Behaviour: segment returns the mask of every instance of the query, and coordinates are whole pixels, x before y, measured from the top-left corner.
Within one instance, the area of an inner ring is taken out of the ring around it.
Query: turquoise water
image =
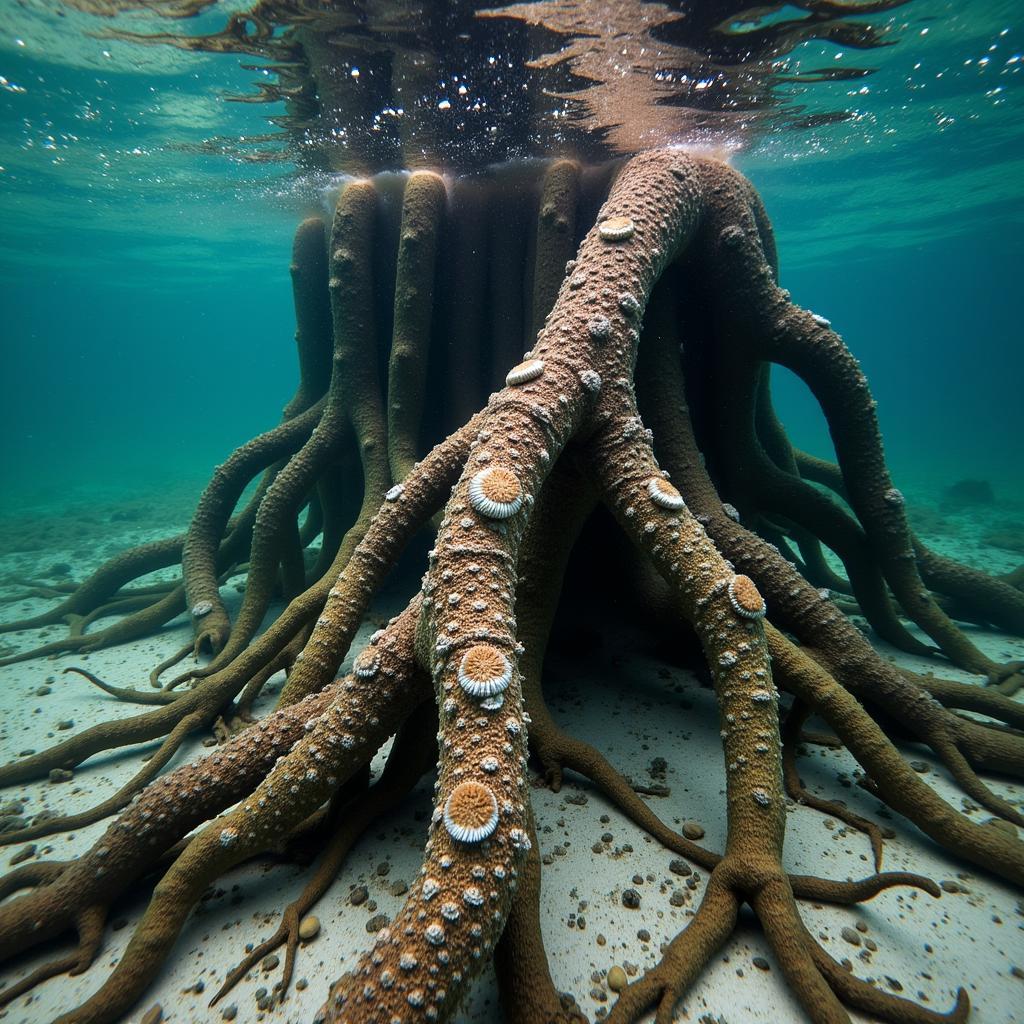
[[[226,95],[253,94],[254,73],[235,58],[138,45],[86,35],[110,24],[48,0],[5,1],[0,6],[0,224],[0,298],[3,310],[3,501],[10,506],[123,486],[150,490],[187,480],[200,484],[213,463],[252,434],[275,423],[295,379],[288,260],[292,229],[302,214],[319,206],[326,181],[283,162],[251,162],[262,147],[237,142],[265,132],[280,106],[228,103]],[[902,28],[898,45],[858,55],[831,44],[807,43],[796,55],[808,64],[854,60],[880,69],[870,78],[810,87],[805,102],[856,111],[853,121],[802,132],[769,133],[733,156],[762,192],[778,234],[784,282],[798,300],[831,319],[863,363],[876,396],[897,482],[931,488],[965,475],[990,477],[999,493],[1020,493],[1020,444],[1016,421],[1024,360],[1019,343],[1019,275],[1024,215],[1024,78],[1019,4],[1003,2],[927,3],[917,0],[893,14]],[[826,440],[815,410],[800,388],[781,381],[777,396],[796,442],[824,452]],[[221,10],[175,27],[195,33],[221,24]],[[166,21],[128,17],[131,28],[166,30]]]

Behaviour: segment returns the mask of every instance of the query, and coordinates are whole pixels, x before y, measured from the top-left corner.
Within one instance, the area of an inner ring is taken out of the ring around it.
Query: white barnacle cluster
[[[615,216],[603,220],[598,227],[599,236],[605,242],[618,242],[628,240],[635,232],[635,225],[632,219],[624,216]]]
[[[472,844],[481,842],[492,834],[497,826],[499,817],[497,801],[493,793],[488,787],[473,781],[465,781],[455,787],[449,795],[444,806],[442,820],[449,835],[458,842]]]
[[[752,791],[751,796],[755,803],[761,807],[768,808],[771,804],[771,798],[768,792],[761,788],[757,788]]]
[[[460,686],[467,695],[483,702],[481,706],[488,710],[495,710],[503,705],[503,694],[512,681],[513,667],[511,659],[500,649],[490,644],[476,644],[463,655],[457,670],[457,680]]]
[[[501,520],[509,518],[517,513],[522,506],[524,498],[521,484],[516,476],[510,471],[500,467],[492,466],[482,470],[473,476],[469,484],[468,493],[469,503],[474,510],[487,518]],[[473,521],[467,520],[471,527]]]
[[[728,582],[727,593],[731,607],[740,617],[750,620],[756,620],[764,617],[766,613],[766,605],[754,582],[748,577],[744,575],[736,575]]]
[[[203,600],[195,603],[191,609],[191,615],[195,618],[200,618],[209,614],[213,609],[213,605],[211,601],[207,600]]]
[[[671,511],[678,511],[685,508],[685,502],[678,490],[665,479],[658,477],[653,477],[647,481],[647,492],[652,502],[659,507]]]
[[[518,853],[527,853],[532,847],[532,843],[527,833],[523,830],[519,828],[512,828],[509,833],[509,841],[513,849]]]
[[[540,377],[544,370],[544,362],[540,359],[535,358],[525,360],[512,368],[506,376],[506,385],[514,387],[527,383]]]
[[[401,497],[404,492],[404,485],[400,483],[391,487],[385,494],[385,500],[389,502],[395,502]]]

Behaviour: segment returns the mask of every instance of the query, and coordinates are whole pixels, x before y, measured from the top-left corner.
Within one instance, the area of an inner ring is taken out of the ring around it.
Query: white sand
[[[956,861],[895,816],[880,816],[879,802],[852,784],[855,765],[846,753],[812,747],[800,767],[812,790],[840,799],[897,832],[886,844],[885,869],[916,871],[939,880],[957,880],[965,891],[933,898],[913,890],[892,890],[857,909],[802,906],[803,918],[833,956],[852,960],[856,974],[940,1010],[948,1009],[956,986],[967,985],[978,1024],[1019,1022],[1024,983],[1009,973],[1012,965],[1024,966],[1024,913],[1014,888]],[[265,861],[233,871],[191,917],[171,959],[127,1021],[138,1021],[149,1007],[160,1002],[168,1022],[216,1022],[224,1005],[237,1005],[239,1021],[300,1022],[311,1020],[331,980],[347,969],[370,940],[364,926],[373,913],[395,914],[402,900],[389,891],[396,881],[412,881],[419,867],[432,779],[425,781],[401,811],[380,821],[354,850],[329,893],[315,910],[323,925],[319,937],[300,951],[295,977],[308,979],[307,989],[292,989],[286,1003],[266,1014],[257,1011],[255,992],[272,986],[279,972],[254,969],[216,1009],[206,1003],[248,942],[259,942],[275,930],[281,909],[303,887],[304,869]],[[544,857],[543,929],[557,986],[573,992],[592,1020],[610,1004],[603,976],[614,963],[642,970],[657,962],[659,946],[684,927],[704,888],[705,872],[693,892],[668,868],[672,858],[584,783],[572,777],[558,796],[536,785],[533,793]],[[551,658],[549,685],[556,717],[574,733],[594,744],[635,781],[645,781],[652,758],[665,758],[670,797],[645,797],[659,815],[676,825],[691,818],[705,826],[707,847],[723,848],[724,774],[711,693],[698,687],[689,675],[648,656],[643,639],[622,630],[589,656]],[[60,669],[80,663],[111,683],[146,687],[149,668],[183,643],[189,628],[183,620],[154,638],[84,658],[72,655],[0,669],[0,761],[67,737],[56,723],[73,718],[76,729],[135,712]],[[677,1009],[677,1019],[703,1022],[802,1021],[803,1015],[785,987],[768,946],[748,915],[737,932]],[[805,807],[792,807],[785,854],[789,869],[837,878],[861,877],[872,871],[867,838]],[[128,924],[108,933],[97,963],[82,977],[53,979],[0,1014],[9,1024],[44,1024],[95,990],[123,949],[146,902],[142,892],[112,912],[112,920]],[[112,792],[134,771],[148,746],[92,760],[69,783],[21,785],[0,795],[0,800],[25,799],[25,814],[86,807]],[[60,550],[9,555],[0,561],[0,578],[82,558],[82,543],[100,560],[104,546],[92,538]],[[491,970],[475,984],[456,1020],[482,1022],[500,1019]],[[38,858],[65,859],[86,850],[105,826],[101,824],[37,842]],[[110,524],[106,540],[111,548],[160,534],[158,521],[141,525]],[[979,557],[968,516],[960,533],[949,529],[938,545],[975,563]],[[1024,657],[1022,641],[989,634],[977,638],[994,658]],[[916,749],[907,756],[933,765],[926,778],[956,806],[963,800],[931,758]],[[841,929],[862,922],[878,951],[853,947],[840,937]],[[13,982],[45,959],[34,953],[0,977]],[[46,606],[33,599],[0,606],[4,619]],[[983,552],[989,568],[1007,569],[1015,556],[990,549]],[[349,891],[365,884],[376,907],[349,905]],[[641,892],[641,909],[624,910],[620,893],[629,886]],[[993,779],[993,788],[1020,804],[1022,787]],[[690,892],[690,903],[676,909],[669,902],[674,888]],[[6,644],[38,643],[37,632],[0,638]],[[178,761],[204,753],[199,736],[183,752]],[[598,854],[591,847],[606,831],[614,837]],[[771,962],[766,972],[751,965],[757,955]],[[966,804],[974,821],[990,815]],[[3,868],[18,848],[0,851]],[[54,688],[48,696],[33,695],[45,683]],[[963,675],[940,666],[940,674],[965,679]]]

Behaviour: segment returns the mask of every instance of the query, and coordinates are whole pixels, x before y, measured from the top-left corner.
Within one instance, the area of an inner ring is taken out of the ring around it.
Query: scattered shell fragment
[[[826,328],[831,327],[831,321],[824,317],[816,313],[812,313],[812,318],[817,325]]]
[[[727,592],[731,604],[735,612],[742,617],[754,620],[764,617],[766,613],[766,606],[763,598],[753,581],[745,575],[735,575],[729,584]]]
[[[635,224],[629,217],[617,216],[603,221],[599,226],[599,235],[603,240],[611,242],[623,241],[631,237],[635,231]]]
[[[674,486],[662,478],[655,477],[648,480],[647,491],[652,501],[660,507],[668,510],[677,511],[685,507],[684,499]]]
[[[197,602],[197,603],[192,606],[191,613],[194,618],[200,618],[210,613],[213,609],[213,603],[207,600]]]
[[[466,693],[475,698],[492,698],[502,693],[510,684],[512,677],[512,662],[498,647],[486,644],[478,644],[469,649],[461,659],[457,676],[459,684]]]
[[[506,519],[518,512],[523,502],[522,487],[517,477],[509,470],[495,466],[484,469],[475,475],[470,482],[468,492],[470,505],[480,514],[493,519]]]
[[[493,833],[498,823],[498,806],[495,796],[488,787],[473,781],[467,781],[458,785],[449,796],[444,806],[443,819],[446,830],[453,839],[465,843],[479,843]]]
[[[518,386],[536,379],[544,372],[544,362],[540,359],[528,359],[513,367],[506,376],[506,385],[511,386]]]

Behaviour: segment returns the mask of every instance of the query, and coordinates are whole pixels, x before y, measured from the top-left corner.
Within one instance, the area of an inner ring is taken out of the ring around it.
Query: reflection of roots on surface
[[[781,863],[787,793],[867,833],[878,872],[884,851],[879,826],[804,788],[795,756],[807,716],[820,716],[862,766],[870,791],[954,855],[1019,884],[1024,880],[1019,810],[993,792],[978,772],[1024,775],[1021,706],[1001,692],[896,671],[818,588],[841,590],[887,640],[920,653],[915,625],[949,661],[1012,691],[1020,669],[989,662],[943,610],[1019,629],[1019,589],[932,555],[909,533],[901,497],[889,480],[868,387],[840,338],[776,287],[771,229],[755,193],[737,173],[717,162],[657,151],[634,158],[613,179],[562,160],[505,191],[501,180],[446,183],[433,173],[345,185],[328,235],[317,219],[297,232],[293,273],[301,381],[280,425],[235,452],[214,474],[185,536],[123,554],[22,629],[73,618],[65,650],[121,642],[190,608],[195,648],[213,660],[158,687],[117,687],[77,669],[114,698],[154,706],[0,769],[0,783],[17,784],[121,746],[161,739],[159,750],[119,792],[101,804],[3,837],[13,843],[118,815],[91,851],[71,862],[23,865],[0,882],[0,956],[7,957],[76,929],[78,948],[0,992],[7,1004],[55,974],[85,970],[98,954],[109,907],[133,882],[155,873],[153,897],[124,954],[92,997],[60,1017],[61,1024],[115,1022],[142,997],[203,891],[230,868],[307,832],[313,820],[330,835],[307,889],[286,910],[281,926],[230,973],[218,999],[267,951],[285,946],[284,999],[296,960],[298,920],[324,896],[354,842],[436,762],[438,777],[422,872],[396,919],[329,992],[322,1021],[447,1019],[482,962],[495,955],[506,1016],[515,1022],[580,1021],[580,1009],[554,988],[539,931],[540,868],[525,770],[531,751],[556,790],[566,770],[584,775],[653,839],[711,872],[700,909],[654,967],[624,988],[608,1019],[632,1022],[653,1006],[661,1023],[732,932],[742,903],[754,909],[786,979],[813,1021],[848,1021],[846,1006],[891,1021],[964,1020],[969,1005],[962,989],[947,1016],[873,988],[830,959],[802,925],[796,898],[854,904],[898,884],[941,895],[933,882],[910,873],[877,873],[855,882],[786,874]],[[664,824],[607,758],[557,725],[545,705],[540,675],[563,584],[588,558],[573,558],[601,506],[629,547],[652,622],[689,623],[712,676],[726,769],[726,846],[718,854]],[[794,452],[771,408],[768,365],[785,364],[809,384],[833,429],[836,465]],[[414,534],[437,526],[421,591],[356,657],[350,675],[335,678],[369,605]],[[889,733],[929,746],[967,796],[989,809],[1003,827],[974,824],[910,769]],[[187,734],[214,727],[223,742],[211,755],[161,775]],[[288,672],[276,711],[251,725],[252,703],[273,672]],[[155,590],[125,589],[139,575],[181,560],[182,584]],[[245,599],[231,622],[217,585],[247,564]],[[390,735],[398,735],[383,776],[367,790],[368,761]],[[262,636],[256,631],[276,593],[289,603]],[[95,635],[81,625],[110,611],[126,617]],[[827,566],[823,545],[843,561],[845,578]],[[254,498],[233,514],[247,483],[258,480]],[[527,340],[529,362],[503,382]],[[438,717],[422,714],[432,682]],[[783,724],[778,690],[795,698]]]

